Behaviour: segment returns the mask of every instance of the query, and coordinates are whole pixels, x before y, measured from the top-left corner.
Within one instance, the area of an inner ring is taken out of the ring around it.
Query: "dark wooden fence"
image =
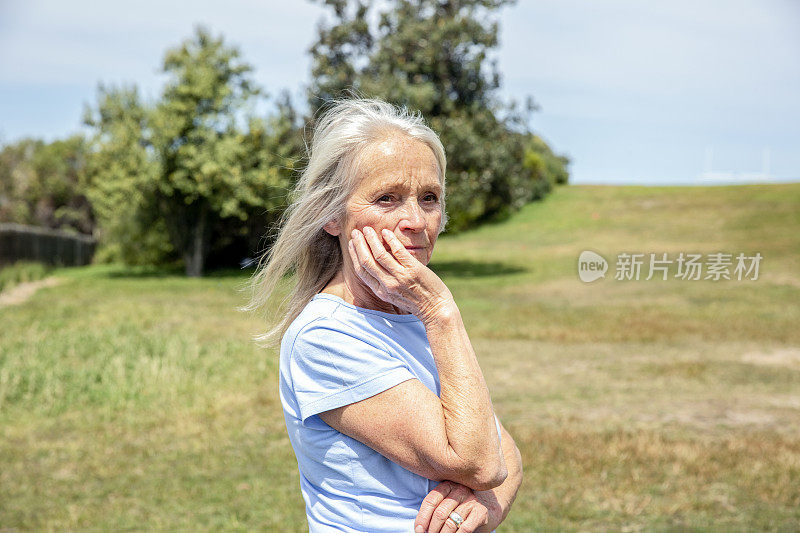
[[[33,261],[62,266],[77,266],[89,264],[95,251],[96,241],[93,237],[86,235],[77,235],[62,231],[39,227],[8,223],[0,223],[0,265],[13,263],[20,260]]]

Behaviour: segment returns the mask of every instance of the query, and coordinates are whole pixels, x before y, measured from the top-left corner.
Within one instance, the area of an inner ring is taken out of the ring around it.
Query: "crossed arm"
[[[416,379],[410,379],[367,399],[320,413],[320,418],[333,428],[369,446],[394,462],[413,472],[436,481],[451,480],[475,490],[488,490],[503,484],[508,474],[487,388],[459,314],[456,310],[454,314],[440,314],[441,318],[427,326],[428,337],[440,377],[440,397]]]
[[[479,501],[484,506],[470,504],[470,516],[474,507],[478,511],[473,518],[467,517],[461,529],[468,531],[489,531],[505,518],[521,482],[522,470],[518,451],[511,437],[504,429],[502,441],[498,433],[490,395],[458,308],[449,290],[433,272],[414,258],[390,231],[383,232],[388,251],[372,228],[365,227],[363,233],[354,229],[349,251],[353,268],[362,281],[380,298],[414,314],[423,322],[439,376],[440,392],[439,397],[416,379],[410,379],[364,400],[320,413],[320,418],[331,427],[369,446],[397,464],[428,479],[458,483],[456,489]],[[430,523],[424,528],[437,531],[443,526]]]
[[[506,518],[515,500],[523,478],[523,471],[522,458],[520,452],[513,439],[506,429],[501,424],[503,453],[508,467],[509,475],[506,479],[503,484],[490,491],[499,504],[501,513],[495,524],[490,523],[490,529],[493,529]]]
[[[442,482],[424,498],[414,525],[421,526],[424,531],[442,531],[450,512],[465,502],[472,507],[470,526],[478,526],[474,531],[484,533],[494,530],[507,517],[522,482],[523,471],[520,453],[512,437],[501,423],[501,444],[504,463],[507,467],[507,475],[499,485],[493,486],[494,482],[480,486],[467,476],[460,475],[458,469],[448,470],[446,465],[437,465],[424,455],[436,450],[432,442],[423,442],[419,449],[413,449],[415,439],[410,436],[424,437],[419,424],[407,412],[409,400],[426,391],[436,398],[426,387],[413,378],[364,401],[321,413],[320,417],[332,427],[361,441],[395,462],[423,476]],[[417,400],[412,406],[425,402]],[[370,402],[373,398],[377,398],[377,402]]]
[[[439,319],[425,325],[440,377],[441,393],[439,398],[417,379],[410,379],[367,399],[320,413],[320,418],[333,428],[369,446],[399,465],[429,479],[443,482],[425,497],[415,522],[423,531],[444,532],[455,525],[446,518],[456,509],[466,517],[459,531],[487,533],[496,528],[507,516],[522,481],[521,456],[513,439],[501,423],[499,439],[487,388],[459,314],[456,307],[454,313],[438,313]]]
[[[522,481],[522,466],[521,455],[510,434],[501,425],[502,447],[509,474],[505,481],[500,486],[484,491],[473,491],[462,485],[447,481],[440,483],[424,499],[415,521],[415,530],[432,533],[445,531],[450,525],[446,520],[452,510],[473,507],[469,510],[468,519],[459,530],[469,531],[473,525],[476,533],[487,533],[497,528],[506,518],[513,504]]]

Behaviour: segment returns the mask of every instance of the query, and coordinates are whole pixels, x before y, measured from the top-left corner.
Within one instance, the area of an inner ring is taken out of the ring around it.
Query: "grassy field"
[[[432,265],[455,294],[491,389],[496,412],[517,441],[523,456],[526,477],[514,508],[500,531],[571,530],[650,531],[654,530],[793,531],[800,529],[800,184],[700,188],[568,186],[524,210],[509,221],[438,241]],[[286,433],[277,390],[277,355],[254,346],[250,337],[264,328],[257,318],[234,310],[245,301],[244,275],[227,271],[201,279],[185,279],[175,272],[96,266],[56,271],[63,283],[39,291],[25,303],[0,309],[0,530],[307,530],[296,463]],[[620,252],[762,254],[758,280],[614,280],[614,261]],[[606,278],[586,285],[577,278],[577,257],[585,249],[602,254],[611,264]]]

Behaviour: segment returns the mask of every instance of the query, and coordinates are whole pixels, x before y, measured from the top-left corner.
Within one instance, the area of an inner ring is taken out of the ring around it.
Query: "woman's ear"
[[[333,236],[337,236],[341,233],[341,229],[339,224],[337,220],[332,220],[323,226],[323,229],[328,233]]]

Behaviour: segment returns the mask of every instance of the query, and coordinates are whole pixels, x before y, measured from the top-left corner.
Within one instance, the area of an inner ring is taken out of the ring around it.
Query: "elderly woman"
[[[289,294],[287,315],[259,340],[275,343],[280,336],[280,395],[289,437],[297,458],[310,531],[387,532],[490,532],[506,517],[522,480],[521,458],[513,440],[494,414],[489,392],[454,298],[442,280],[428,267],[437,237],[445,225],[445,153],[439,138],[418,116],[379,100],[357,99],[337,100],[316,122],[308,163],[299,180],[293,201],[284,216],[279,234],[254,280],[255,293],[251,308],[264,306],[285,273],[293,272],[297,282]]]

